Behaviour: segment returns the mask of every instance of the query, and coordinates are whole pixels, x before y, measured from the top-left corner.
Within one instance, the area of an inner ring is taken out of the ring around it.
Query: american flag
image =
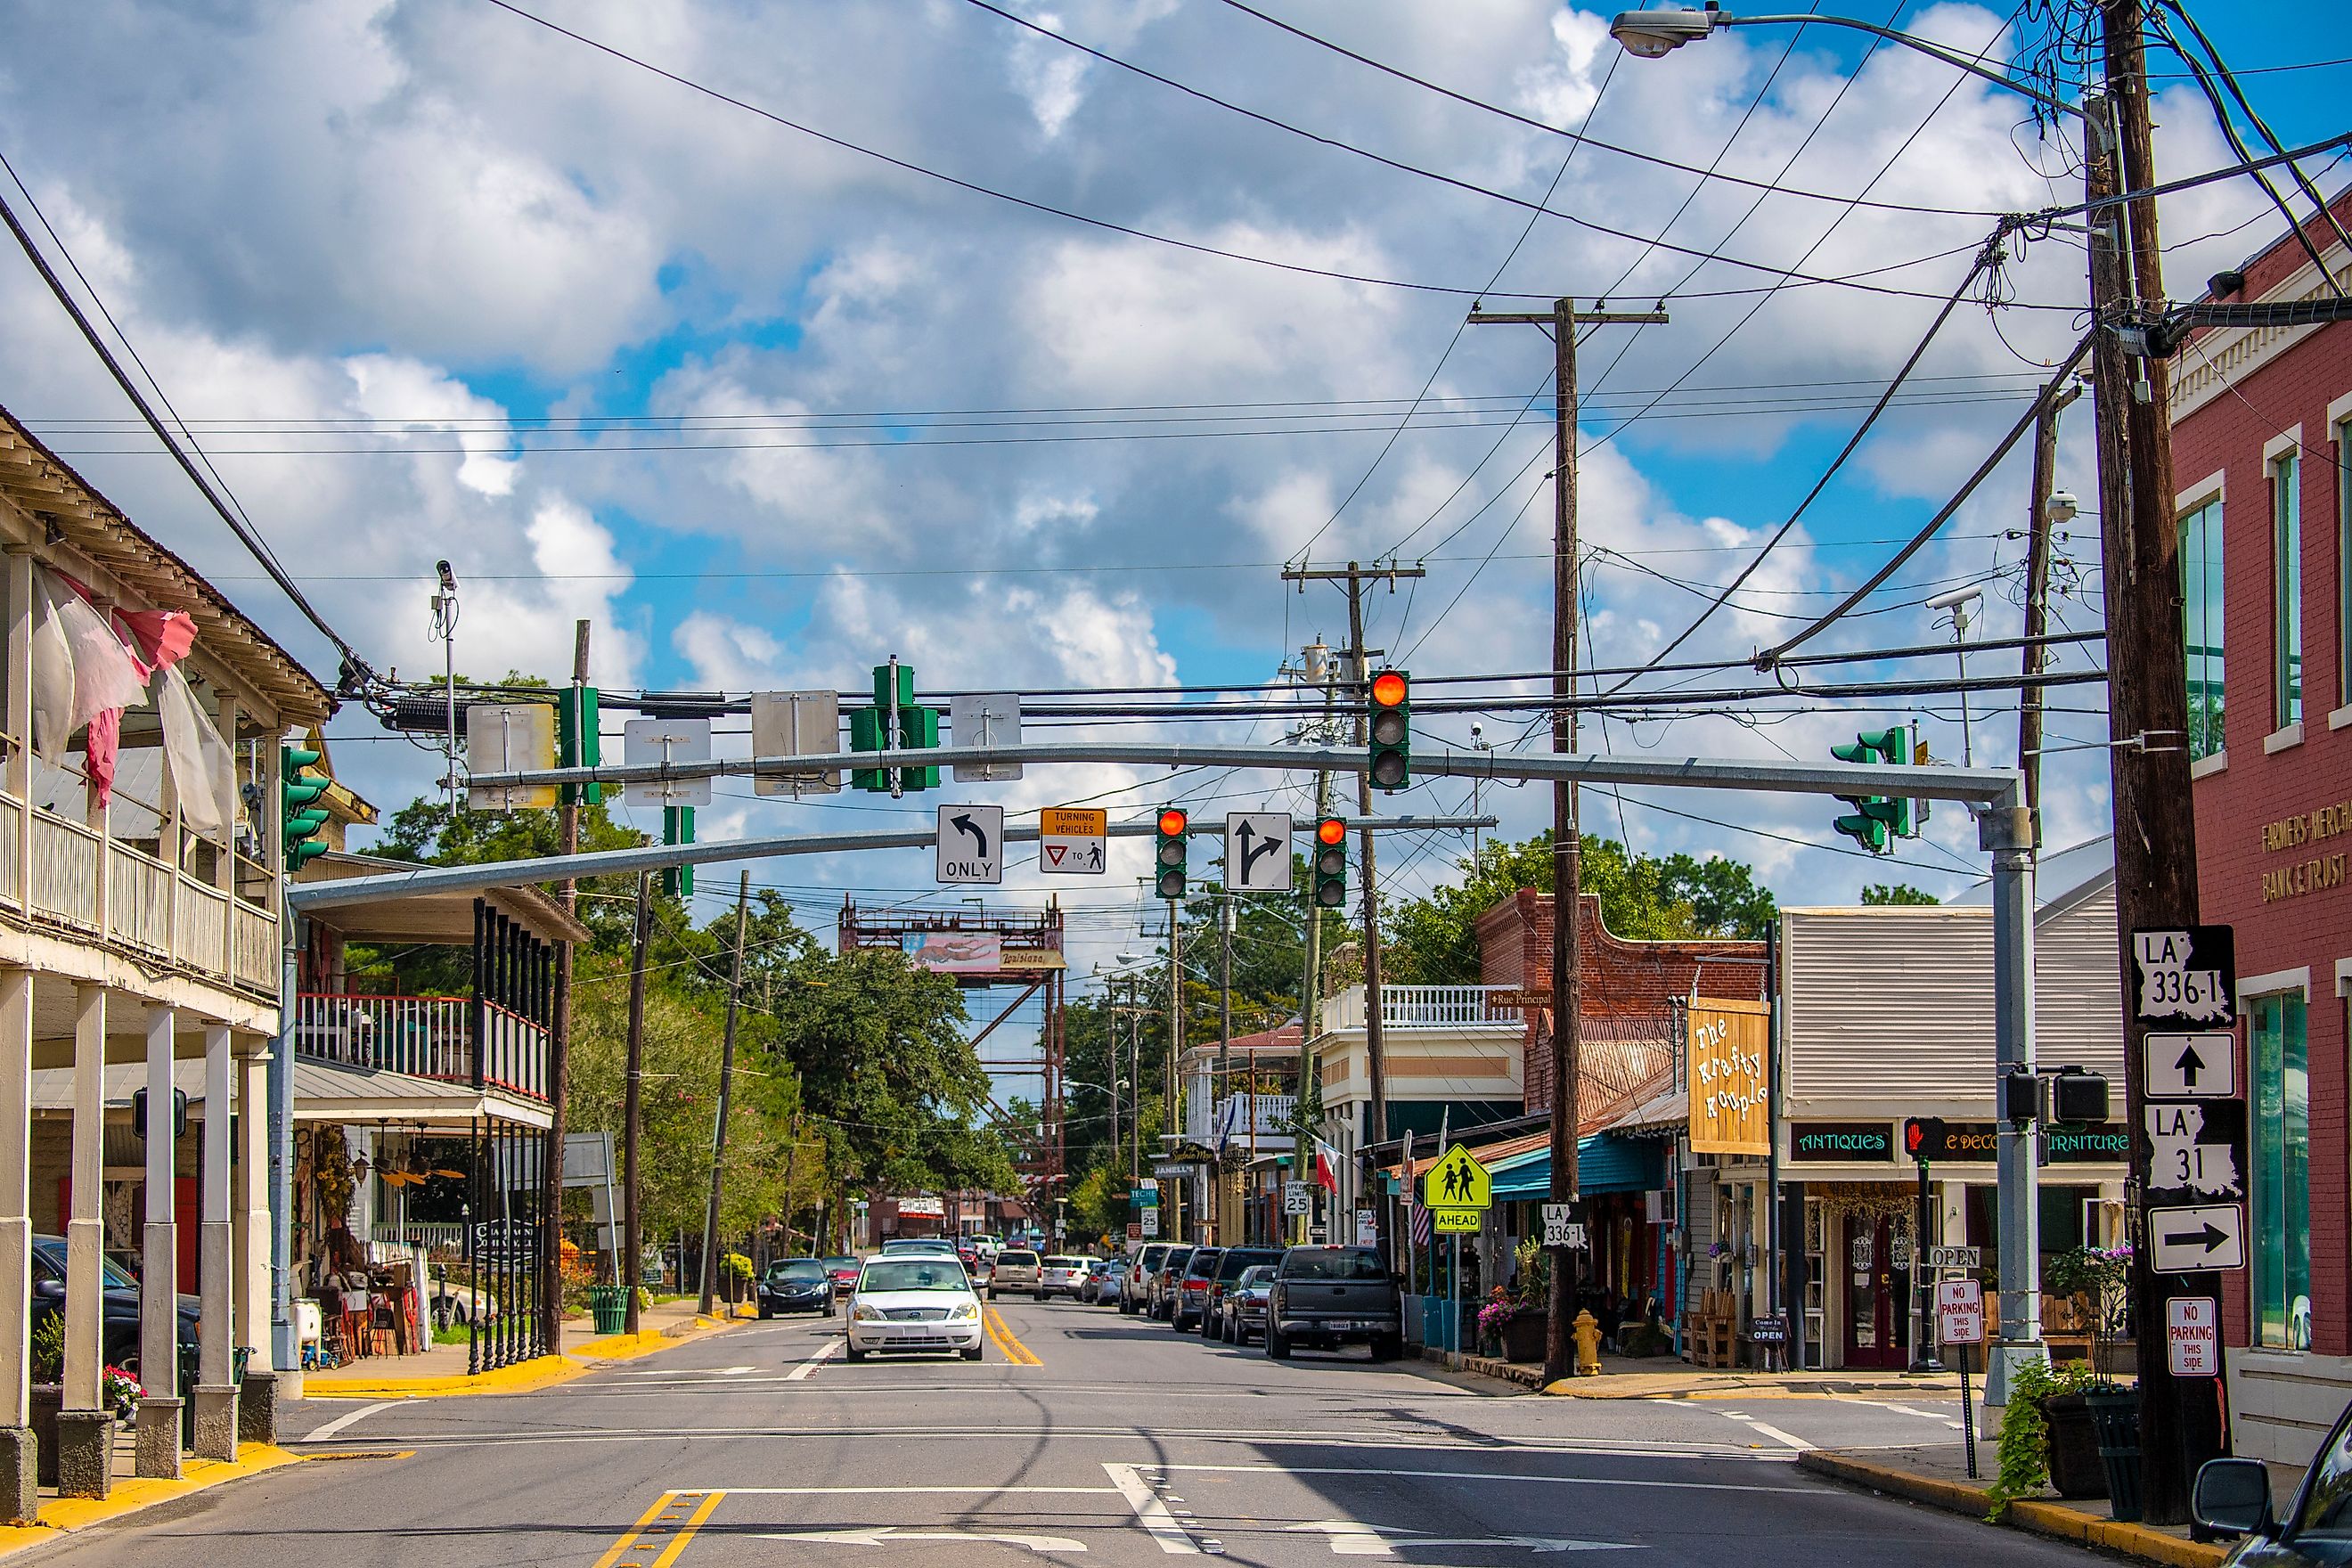
[[[1432,1238],[1430,1213],[1416,1201],[1408,1200],[1409,1226],[1412,1244],[1414,1247],[1424,1248],[1430,1246]]]
[[[1409,1129],[1403,1141],[1403,1158],[1401,1169],[1406,1201],[1410,1246],[1417,1248],[1429,1247],[1431,1239],[1431,1220],[1427,1210],[1419,1203],[1419,1189],[1414,1172],[1414,1137]]]

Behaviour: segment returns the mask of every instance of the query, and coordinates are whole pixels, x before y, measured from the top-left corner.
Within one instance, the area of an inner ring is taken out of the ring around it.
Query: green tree
[[[1888,884],[1864,884],[1861,890],[1861,902],[1866,906],[1936,906],[1941,902],[1938,899],[1909,885],[1898,882]]]

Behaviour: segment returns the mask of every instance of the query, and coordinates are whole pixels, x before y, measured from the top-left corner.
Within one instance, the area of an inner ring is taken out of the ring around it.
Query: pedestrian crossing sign
[[[1456,1143],[1423,1174],[1423,1205],[1433,1211],[1457,1210],[1485,1210],[1492,1205],[1492,1175],[1461,1143]],[[1436,1229],[1448,1229],[1441,1213]]]

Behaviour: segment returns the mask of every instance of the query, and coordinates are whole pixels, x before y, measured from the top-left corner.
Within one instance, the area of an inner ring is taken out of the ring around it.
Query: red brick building
[[[2229,1279],[2225,1309],[2234,1440],[2239,1453],[2303,1461],[2352,1392],[2352,1257],[2347,1257],[2348,1173],[2346,995],[2352,978],[2352,323],[2280,329],[2211,329],[2196,335],[2173,360],[2174,467],[2186,596],[2192,753],[2202,920],[2235,926],[2250,1147],[2250,1268]],[[2324,295],[2326,282],[2291,234],[2209,283],[2208,300],[2280,302]],[[2352,258],[2317,224],[2308,226],[2339,281],[2352,286]],[[2352,191],[2332,205],[2352,225]]]

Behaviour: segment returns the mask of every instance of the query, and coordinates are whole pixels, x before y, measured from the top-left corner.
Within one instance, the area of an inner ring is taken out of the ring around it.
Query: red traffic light
[[[1382,708],[1394,708],[1405,701],[1408,694],[1408,680],[1402,673],[1393,670],[1382,671],[1373,679],[1370,689],[1373,704]]]
[[[1164,836],[1174,836],[1183,834],[1188,827],[1188,815],[1181,809],[1169,808],[1161,811],[1158,818],[1158,832]]]
[[[1319,843],[1326,845],[1338,845],[1344,841],[1347,830],[1344,818],[1333,816],[1320,819],[1317,826],[1316,836]]]

